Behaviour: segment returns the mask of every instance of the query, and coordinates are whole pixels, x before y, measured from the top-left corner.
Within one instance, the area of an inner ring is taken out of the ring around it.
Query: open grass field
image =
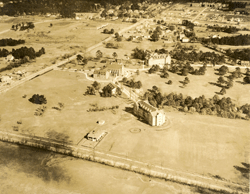
[[[118,121],[121,117],[121,113],[123,101],[119,98],[101,98],[99,96],[84,96],[87,87],[93,83],[86,79],[84,74],[80,74],[58,71],[53,71],[43,76],[36,78],[24,84],[20,87],[10,91],[0,96],[1,100],[0,107],[7,107],[0,109],[1,120],[0,125],[1,130],[12,131],[12,126],[17,126],[17,121],[22,121],[22,123],[19,127],[19,131],[27,134],[40,136],[44,137],[46,132],[53,130],[58,132],[62,132],[70,136],[70,138],[74,143],[78,143],[80,139],[84,137],[88,132],[98,126],[97,121],[101,119],[105,121],[104,127],[108,129],[112,128]],[[34,116],[35,110],[41,106],[33,104],[28,100],[34,94],[42,94],[47,98],[46,110],[43,116]],[[118,105],[121,108],[117,109],[116,108],[117,114],[113,114],[110,110],[98,112],[86,112],[90,108],[94,108],[89,105],[97,103],[99,107],[109,107]],[[59,102],[64,104],[64,109],[60,111],[51,108],[54,107],[58,107]],[[28,96],[26,98],[22,98],[23,94]]]
[[[231,120],[208,116],[196,115],[186,115],[176,112],[167,112],[166,115],[172,124],[170,128],[163,129],[158,131],[157,128],[149,128],[147,124],[140,122],[135,119],[131,119],[128,124],[121,123],[101,142],[98,148],[109,152],[123,154],[141,161],[178,170],[201,174],[209,176],[213,176],[217,175],[223,178],[233,181],[241,183],[249,184],[248,179],[242,176],[242,174],[233,167],[236,166],[241,166],[241,162],[249,163],[249,150],[250,152],[249,141],[250,137],[249,132],[249,121],[237,120]],[[141,133],[131,133],[130,129],[139,128]]]
[[[224,119],[215,117],[198,115],[184,115],[183,113],[169,112],[166,113],[168,119],[166,125],[160,128],[154,128],[143,122],[138,120],[135,116],[131,114],[131,105],[126,104],[126,100],[119,98],[102,98],[98,96],[83,96],[87,86],[91,84],[82,74],[57,71],[53,71],[43,76],[36,78],[18,88],[0,96],[1,107],[7,107],[0,110],[1,119],[0,126],[1,130],[13,132],[12,126],[18,126],[17,121],[23,121],[19,126],[19,132],[43,137],[48,131],[52,130],[69,135],[70,139],[74,143],[78,143],[91,129],[98,129],[97,120],[105,120],[105,124],[100,127],[106,130],[108,134],[95,149],[120,154],[139,160],[179,170],[214,176],[215,175],[238,182],[245,183],[248,181],[233,166],[240,166],[242,161],[249,163],[249,128],[248,130],[249,121]],[[34,94],[43,94],[47,99],[47,109],[42,117],[38,116],[34,116],[34,112],[40,106],[31,103],[27,100]],[[100,106],[98,107],[107,106],[119,105],[119,109],[114,115],[111,111],[97,112],[86,112],[95,102]],[[64,103],[65,108],[60,111],[52,109],[53,106],[58,106],[58,102]],[[132,133],[133,129],[139,133]],[[156,74],[154,80],[157,81]],[[26,94],[26,98],[21,97]],[[147,85],[146,81],[142,84]],[[142,74],[139,76],[146,76]]]
[[[15,18],[7,20],[3,22],[3,28],[0,27],[0,32],[11,28],[12,25],[15,24],[28,21],[32,21],[36,22],[34,30],[24,31],[14,31],[12,30],[5,33],[1,34],[1,38],[22,39],[26,41],[25,44],[12,47],[8,46],[3,48],[5,48],[10,51],[14,48],[19,48],[23,46],[29,47],[33,47],[36,51],[44,46],[46,54],[35,60],[37,61],[32,63],[25,67],[20,67],[16,70],[23,69],[29,72],[36,70],[46,65],[50,65],[58,60],[59,57],[65,54],[74,54],[78,52],[84,52],[86,48],[96,44],[109,37],[109,34],[102,34],[103,29],[97,30],[97,27],[108,23],[109,24],[106,28],[110,30],[112,28],[117,31],[131,25],[131,23],[126,23],[119,21],[86,20],[81,20],[77,21],[73,19],[48,20],[50,18],[30,17],[28,18]],[[5,73],[13,72],[12,70],[4,72]],[[8,64],[2,64],[1,66],[5,66]],[[50,27],[50,23],[54,24]]]
[[[201,193],[195,188],[150,178],[131,172],[95,163],[53,153],[37,149],[0,142],[1,149],[0,154],[0,168],[1,172],[0,177],[0,193],[13,194],[11,193],[28,194],[36,193],[39,194],[53,194],[57,193],[66,194],[99,194],[103,193],[108,194],[118,193],[125,194],[129,193],[146,194],[157,193],[162,194],[166,193],[173,194],[179,193],[194,194]]]
[[[159,74],[154,74],[142,73],[138,76],[135,77],[135,81],[140,80],[143,84],[143,90],[151,89],[154,85],[160,88],[163,94],[165,93],[167,94],[173,92],[177,93],[181,93],[186,96],[190,96],[194,98],[203,95],[207,98],[212,98],[216,93],[214,92],[220,92],[221,88],[208,82],[216,83],[220,75],[215,75],[214,69],[210,67],[207,67],[206,75],[202,76],[193,75],[189,74],[187,77],[189,78],[190,82],[187,86],[183,88],[180,82],[184,80],[185,76],[182,76],[169,72],[169,79],[161,78]],[[242,84],[243,78],[239,78],[234,81],[234,85],[232,88],[228,89],[225,95],[219,97],[230,97],[233,101],[235,103],[239,105],[243,105],[244,104],[249,103],[250,97],[249,99],[250,91],[250,85],[246,85]],[[174,84],[170,85],[166,84],[167,80],[172,80]],[[230,68],[231,73],[235,68]],[[240,70],[245,73],[244,69]],[[229,73],[224,76],[230,75]]]

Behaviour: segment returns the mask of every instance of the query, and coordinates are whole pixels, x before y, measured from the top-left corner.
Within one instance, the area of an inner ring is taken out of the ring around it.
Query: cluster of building
[[[25,70],[19,71],[21,70],[14,72],[7,75],[6,75],[1,76],[0,74],[0,82],[3,83],[11,83],[12,80],[17,80],[21,78],[21,77],[25,77],[26,73],[26,72]]]

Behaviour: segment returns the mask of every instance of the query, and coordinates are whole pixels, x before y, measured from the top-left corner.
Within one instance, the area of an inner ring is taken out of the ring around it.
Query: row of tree
[[[212,29],[214,31],[219,32],[234,33],[238,31],[239,31],[239,29],[233,26],[222,26],[224,27],[216,25],[212,26],[208,25],[207,27],[208,29]]]
[[[226,50],[226,55],[232,58],[237,59],[245,60],[250,61],[250,49],[248,48],[244,48],[246,49],[237,49],[233,50],[229,49]]]
[[[217,38],[219,37],[213,38],[202,38],[201,41],[202,43],[207,44],[211,43],[215,44],[224,45],[232,45],[236,46],[243,45],[250,45],[250,35],[248,34],[242,35],[242,34],[237,36],[233,36],[227,37],[229,36],[223,37]]]
[[[0,42],[0,46],[15,46],[21,44],[25,44],[25,40],[21,40],[21,39],[16,40],[11,38],[6,38],[8,39],[1,39]]]
[[[186,60],[192,62],[206,62],[204,63],[210,62],[213,64],[217,64],[224,63],[225,61],[225,56],[223,55],[217,54],[214,52],[205,52],[201,51],[197,52],[194,50],[191,52],[187,52],[182,49],[175,49],[169,53],[172,55],[170,56],[177,60],[181,61],[185,61]]]
[[[128,80],[125,76],[122,81],[124,85],[125,85],[132,88],[139,89],[143,86],[142,85],[141,81],[134,82],[136,81],[132,80],[134,79]]]
[[[182,93],[178,94],[173,93],[162,95],[162,94],[157,86],[153,86],[152,90],[147,91],[144,95],[144,99],[149,101],[151,105],[156,107],[161,108],[165,105],[166,106],[171,106],[177,108],[182,111],[197,112],[201,114],[208,115],[215,115],[220,116],[226,118],[233,118],[231,119],[240,118],[250,118],[250,105],[246,104],[247,105],[237,107],[232,101],[230,97],[224,97],[220,99],[218,95],[216,95],[212,98],[207,99],[204,95],[197,98],[193,98],[190,96],[184,97]]]
[[[33,47],[28,48],[26,47],[22,47],[18,49],[12,49],[12,51],[11,52],[6,49],[2,49],[2,51],[0,48],[0,57],[6,57],[10,54],[12,54],[13,55],[15,59],[22,59],[27,56],[28,57],[30,58],[28,59],[36,59],[34,58],[39,57],[44,54],[45,54],[45,49],[43,47],[37,52],[35,51]]]

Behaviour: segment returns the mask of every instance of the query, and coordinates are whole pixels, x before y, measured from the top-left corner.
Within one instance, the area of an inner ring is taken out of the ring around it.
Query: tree
[[[222,95],[226,94],[226,89],[224,88],[222,88],[220,92],[221,96]]]
[[[98,59],[102,58],[103,54],[99,49],[96,53],[96,58]]]
[[[115,33],[115,38],[118,38],[120,36],[118,32]]]
[[[118,36],[120,37],[117,37],[116,41],[117,39],[117,42],[121,42],[122,40],[122,36]]]
[[[28,100],[31,102],[35,104],[47,104],[47,100],[44,96],[44,95],[35,94]]]
[[[228,89],[229,88],[233,87],[233,81],[229,81],[227,84]]]
[[[169,75],[166,71],[163,76],[165,78],[169,78]]]
[[[172,80],[169,80],[168,83],[170,85],[172,85]]]
[[[111,29],[110,32],[112,34],[114,34],[114,29]]]
[[[118,56],[116,52],[115,52],[111,55],[115,58],[119,57]]]
[[[80,62],[82,62],[83,58],[79,53],[77,56],[78,65]]]
[[[125,84],[128,80],[125,76],[122,80],[123,84]]]
[[[156,31],[155,30],[151,36],[151,40],[156,42],[157,41],[159,40],[159,33]]]
[[[187,76],[189,71],[187,68],[183,68],[182,70],[182,74],[183,76]]]
[[[101,86],[101,84],[96,81],[93,81],[95,82],[91,85],[96,89],[94,90],[99,90]]]
[[[190,83],[190,81],[188,77],[185,77],[184,82]]]
[[[85,94],[88,95],[95,95],[95,88],[92,86],[88,86],[86,91]]]
[[[244,77],[243,81],[246,83],[250,84],[250,76],[245,76],[247,77]]]
[[[221,76],[219,77],[217,82],[220,84],[224,84],[225,82],[224,78]]]
[[[137,75],[141,75],[140,74],[139,68],[136,72]]]
[[[122,93],[122,91],[120,87],[117,87],[116,92],[116,94],[120,96]]]

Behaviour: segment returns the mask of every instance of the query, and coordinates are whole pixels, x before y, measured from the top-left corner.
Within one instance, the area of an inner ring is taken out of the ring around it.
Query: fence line
[[[212,178],[199,175],[182,172],[160,166],[155,165],[133,158],[119,154],[101,150],[102,149],[93,149],[79,146],[71,144],[66,144],[66,142],[55,141],[50,139],[41,137],[15,133],[11,133],[0,131],[0,140],[2,141],[39,148],[55,152],[61,154],[63,154],[99,163],[126,170],[152,177],[159,178],[169,181],[173,181],[182,184],[204,188],[216,191],[231,193],[236,193],[234,192],[243,193],[247,193],[247,187],[237,184],[225,181],[216,180]]]

